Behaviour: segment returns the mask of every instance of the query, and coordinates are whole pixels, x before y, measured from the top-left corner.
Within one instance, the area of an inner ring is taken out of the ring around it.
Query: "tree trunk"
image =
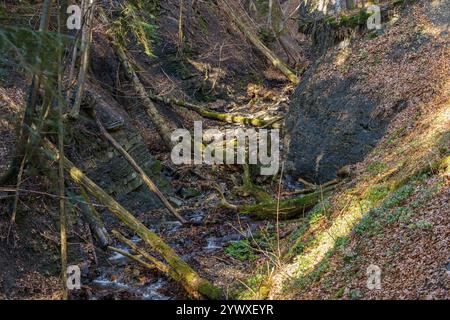
[[[89,65],[90,52],[90,48],[92,41],[92,31],[94,15],[95,5],[93,0],[83,0],[83,12],[85,24],[83,26],[82,36],[81,43],[81,66],[79,72],[76,91],[75,96],[74,104],[71,112],[70,117],[74,119],[77,119],[79,115],[84,89]]]
[[[329,188],[295,198],[280,201],[278,208],[278,201],[274,200],[256,204],[246,205],[239,206],[237,209],[239,213],[249,215],[253,218],[262,220],[269,219],[276,219],[278,210],[278,216],[280,220],[284,220],[293,219],[302,215],[309,209],[313,207],[327,195],[335,187],[329,187]]]

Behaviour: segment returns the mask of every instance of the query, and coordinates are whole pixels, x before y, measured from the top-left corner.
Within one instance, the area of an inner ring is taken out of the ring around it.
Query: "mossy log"
[[[68,159],[64,156],[64,168],[74,182],[82,186],[103,205],[117,217],[129,228],[134,232],[158,254],[165,260],[170,267],[174,269],[179,278],[179,280],[188,293],[195,298],[202,298],[217,299],[221,298],[222,294],[220,290],[208,281],[200,277],[185,261],[180,258],[172,248],[168,245],[156,234],[150,230],[127,210],[108,194],[90,179]],[[59,154],[57,150],[47,139],[42,142],[47,155],[53,160],[58,160]]]
[[[230,6],[226,0],[220,1],[223,3],[226,9],[226,13],[230,16],[239,29],[254,46],[257,50],[265,56],[272,64],[276,68],[284,74],[288,80],[294,84],[298,84],[299,80],[297,76],[293,70],[292,70],[278,57],[255,35],[241,18],[235,13],[234,9]]]
[[[278,118],[274,120],[265,120],[241,116],[225,113],[219,113],[203,107],[184,101],[172,98],[163,97],[154,95],[153,93],[149,93],[149,96],[152,100],[157,101],[164,103],[168,105],[176,106],[180,106],[186,108],[195,112],[205,118],[216,120],[228,123],[235,123],[254,126],[255,127],[264,127],[279,128],[282,126],[278,122],[283,118]]]
[[[268,202],[272,200],[271,196],[261,187],[254,184],[252,180],[250,172],[250,168],[248,164],[244,164],[243,185],[239,187],[236,188],[236,191],[247,194],[251,195],[257,202],[263,203]]]
[[[281,199],[278,207],[278,200],[272,200],[256,204],[244,205],[237,208],[239,213],[249,215],[253,218],[259,220],[276,219],[278,214],[279,220],[287,220],[296,218],[305,213],[309,209],[313,207],[323,199],[323,197],[333,188],[328,188],[328,189],[297,197],[292,199],[282,200]]]

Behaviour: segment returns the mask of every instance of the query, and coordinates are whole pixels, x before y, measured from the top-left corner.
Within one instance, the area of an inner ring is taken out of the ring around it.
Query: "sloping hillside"
[[[386,28],[383,34],[373,39],[362,38],[329,51],[299,87],[291,104],[290,131],[291,146],[290,157],[297,175],[320,180],[331,179],[342,165],[352,163],[359,157],[360,162],[350,167],[350,179],[320,204],[303,220],[285,245],[290,261],[273,278],[272,298],[330,299],[447,299],[449,286],[449,253],[448,249],[450,214],[449,192],[450,104],[449,1],[423,1],[404,9]],[[381,271],[381,290],[367,289],[367,267],[377,265]]]

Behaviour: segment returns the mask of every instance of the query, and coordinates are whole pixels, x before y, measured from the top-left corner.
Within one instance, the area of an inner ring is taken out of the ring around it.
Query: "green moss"
[[[340,19],[339,23],[339,27],[355,28],[356,27],[362,25],[364,25],[367,21],[371,14],[363,10],[359,10],[361,11],[356,15],[350,16],[342,16]]]
[[[256,275],[250,277],[244,280],[243,284],[242,284],[232,293],[231,297],[232,299],[247,300],[252,299],[250,300],[261,299],[266,299],[270,291],[270,280],[267,276],[260,271],[258,271]]]
[[[414,190],[414,189],[410,184],[401,187],[396,191],[384,202],[383,207],[389,209],[387,208],[392,208],[398,206],[411,196]]]
[[[248,214],[257,219],[261,219],[276,218],[277,214],[277,209],[279,209],[278,213],[280,219],[290,219],[304,213],[308,209],[316,205],[326,194],[320,192],[317,192],[287,200],[280,201],[279,206],[277,201],[270,201],[252,205],[245,205],[240,208],[240,213],[244,214]],[[325,190],[322,192],[326,192]]]
[[[408,228],[412,230],[419,229],[430,229],[433,227],[433,223],[427,220],[420,220],[416,222],[408,225]]]
[[[345,292],[345,287],[341,287],[335,294],[334,296],[337,300],[338,299],[342,298]]]
[[[303,237],[305,234],[309,229],[309,225],[306,223],[302,223],[301,226],[296,229],[291,236],[292,241],[288,251],[285,258],[289,259],[302,253],[304,249],[308,243],[308,241],[303,241]]]
[[[209,299],[214,300],[218,300],[223,298],[223,294],[221,290],[213,285],[209,282],[208,281],[204,281],[199,285],[198,290],[201,294]]]
[[[370,237],[379,234],[381,231],[383,226],[382,221],[385,216],[386,212],[382,209],[378,208],[374,208],[369,211],[361,220],[357,225],[354,230],[356,234],[369,236]]]
[[[370,164],[369,164],[367,168],[367,172],[372,176],[375,176],[385,171],[388,167],[385,163],[379,161],[375,161]]]
[[[368,207],[372,207],[378,202],[386,197],[389,193],[389,189],[386,185],[382,184],[378,184],[373,186],[366,191],[364,195],[363,200],[362,202],[368,206]]]
[[[255,259],[257,255],[255,255],[252,247],[247,239],[235,242],[230,245],[224,249],[224,252],[229,255],[241,261],[250,261]]]

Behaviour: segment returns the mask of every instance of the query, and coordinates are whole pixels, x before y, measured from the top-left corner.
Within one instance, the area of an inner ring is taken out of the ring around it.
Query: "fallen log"
[[[149,96],[152,100],[164,103],[164,104],[183,107],[195,112],[205,118],[216,120],[228,123],[234,123],[254,126],[255,127],[261,127],[265,128],[269,127],[277,129],[282,127],[278,122],[284,118],[278,118],[270,120],[264,120],[260,119],[252,118],[225,113],[219,113],[203,107],[184,101],[173,98],[161,97],[149,92]]]
[[[188,223],[177,211],[170,203],[162,193],[156,185],[148,176],[144,171],[136,162],[126,150],[113,138],[104,127],[93,109],[93,116],[99,128],[102,135],[106,140],[110,142],[113,147],[124,157],[137,174],[138,173],[143,182],[145,183],[149,190],[157,196],[163,204],[169,211],[172,214],[183,224]]]
[[[287,220],[296,218],[306,212],[306,210],[310,209],[322,200],[328,193],[334,189],[334,186],[295,198],[285,200],[281,200],[278,207],[278,201],[272,200],[260,203],[238,206],[237,210],[239,213],[248,215],[255,219],[261,220],[270,219],[276,219],[278,214],[278,218],[281,220]]]
[[[254,184],[252,180],[250,172],[250,168],[248,164],[244,164],[243,182],[242,186],[236,187],[236,191],[245,195],[249,195],[253,197],[257,202],[262,203],[267,202],[272,200],[271,196],[266,192],[264,188],[261,187]]]
[[[273,66],[283,73],[286,77],[290,81],[294,84],[298,84],[299,80],[296,74],[278,57],[253,33],[250,29],[236,14],[233,9],[226,0],[222,0],[222,2],[226,8],[226,13],[228,14],[238,27],[239,29],[254,46],[261,53],[271,62]]]
[[[168,245],[156,234],[150,230],[114,199],[90,179],[68,159],[64,156],[63,160],[64,164],[64,168],[74,182],[82,186],[103,205],[106,207],[128,227],[134,232],[168,263],[169,266],[173,268],[178,276],[182,285],[193,298],[200,298],[219,299],[222,295],[221,291],[208,281],[200,277],[185,261],[180,258],[172,248]],[[56,160],[60,157],[57,149],[46,139],[42,141],[43,147],[47,154],[52,160]]]

